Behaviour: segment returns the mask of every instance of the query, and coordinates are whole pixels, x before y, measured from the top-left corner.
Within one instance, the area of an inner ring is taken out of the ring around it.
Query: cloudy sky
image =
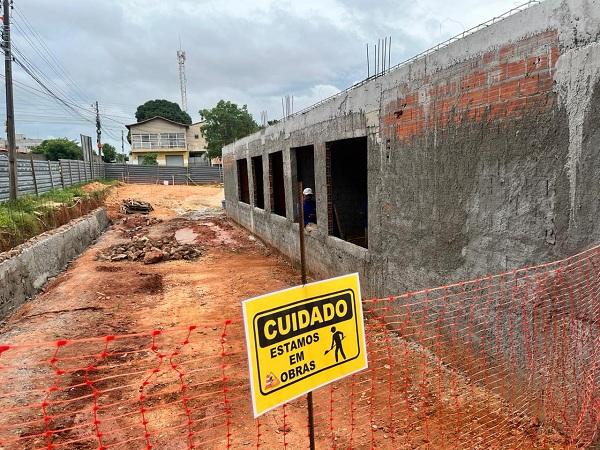
[[[21,67],[15,66],[15,103],[17,132],[40,138],[64,136],[77,139],[80,133],[96,136],[90,104],[98,99],[103,116],[104,140],[119,145],[123,124],[133,122],[136,107],[148,99],[163,98],[180,102],[176,52],[180,38],[187,55],[188,111],[194,120],[199,120],[198,109],[212,107],[220,98],[246,105],[258,122],[262,111],[267,111],[269,119],[281,117],[281,96],[294,95],[294,110],[301,109],[366,77],[367,68],[365,45],[385,36],[392,36],[392,66],[447,38],[509,10],[520,3],[508,0],[216,0],[15,0],[13,34],[16,56],[59,100],[51,96]],[[2,92],[2,121],[5,121],[5,100]]]

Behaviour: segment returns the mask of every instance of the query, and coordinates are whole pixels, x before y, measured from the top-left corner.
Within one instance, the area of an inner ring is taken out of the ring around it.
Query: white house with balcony
[[[209,165],[210,163],[206,157],[206,142],[201,132],[202,121],[189,125],[176,122],[158,116],[134,124],[126,125],[130,133],[131,145],[131,164],[144,164],[144,156],[151,154],[156,154],[158,164],[162,166],[175,166],[186,167],[190,165]]]

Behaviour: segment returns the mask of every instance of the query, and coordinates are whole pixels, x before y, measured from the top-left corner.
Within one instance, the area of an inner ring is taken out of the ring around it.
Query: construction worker
[[[311,188],[307,188],[303,190],[303,198],[304,196],[303,204],[304,224],[305,228],[309,223],[317,224],[316,211],[316,203],[314,199],[314,195]]]

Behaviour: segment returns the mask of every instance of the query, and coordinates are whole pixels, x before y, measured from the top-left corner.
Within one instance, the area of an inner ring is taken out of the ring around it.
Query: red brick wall
[[[422,80],[421,88],[412,92],[401,92],[407,90],[405,86],[398,89],[398,98],[384,105],[383,134],[389,137],[394,136],[401,141],[409,142],[429,129],[443,129],[449,125],[464,122],[501,121],[507,118],[518,119],[532,110],[546,110],[552,106],[555,96],[552,90],[555,65],[559,55],[557,31],[547,31],[457,64],[427,77]],[[410,83],[417,84],[418,80]]]

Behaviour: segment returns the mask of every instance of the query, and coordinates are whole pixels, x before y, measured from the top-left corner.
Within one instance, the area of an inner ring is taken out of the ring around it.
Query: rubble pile
[[[134,199],[123,199],[121,207],[121,212],[124,214],[150,214],[148,213],[154,210],[150,203]]]
[[[121,221],[122,224],[128,228],[134,228],[144,226],[142,225],[148,226],[164,222],[162,219],[154,217],[148,217],[142,216],[138,214],[133,215],[128,217],[124,217]]]
[[[142,261],[146,264],[154,264],[162,261],[177,260],[192,260],[201,256],[201,251],[197,246],[189,244],[182,244],[178,242],[173,238],[167,238],[153,239],[146,236],[140,237],[134,235],[128,243],[116,244],[98,253],[97,259],[107,261]]]
[[[148,230],[147,227],[158,224],[163,222],[163,220],[158,218],[152,217],[148,217],[138,214],[133,215],[124,217],[119,223],[118,228],[122,235],[124,235],[130,238],[137,235],[147,234]]]

